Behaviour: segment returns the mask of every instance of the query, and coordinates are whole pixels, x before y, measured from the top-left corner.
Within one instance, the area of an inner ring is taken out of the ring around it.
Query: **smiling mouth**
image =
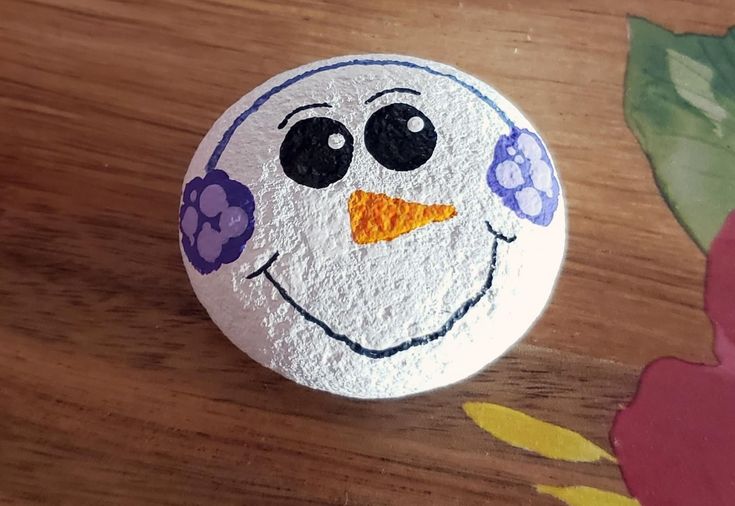
[[[492,286],[497,262],[497,253],[498,241],[512,243],[517,237],[508,237],[494,230],[488,221],[486,223],[487,229],[493,237],[487,276],[485,281],[479,291],[460,305],[449,317],[439,329],[431,333],[409,339],[397,345],[382,349],[374,349],[365,347],[347,336],[334,331],[329,325],[312,314],[292,298],[284,287],[274,278],[269,269],[279,256],[279,251],[272,255],[265,264],[245,277],[248,279],[254,279],[262,275],[270,282],[284,300],[306,320],[320,327],[327,336],[346,345],[349,349],[358,354],[374,359],[386,358],[414,347],[423,345],[433,342],[447,334],[454,326],[460,320],[483,298]]]

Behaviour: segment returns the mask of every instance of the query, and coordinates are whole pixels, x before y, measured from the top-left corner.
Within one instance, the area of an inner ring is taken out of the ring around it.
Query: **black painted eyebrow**
[[[323,108],[321,107],[329,108],[333,107],[327,103],[313,103],[315,104],[310,104],[298,107],[286,115],[285,117],[277,127],[279,130],[285,127],[289,119],[294,115],[302,111],[307,110],[313,108]]]
[[[366,100],[364,104],[369,104],[369,103],[386,94],[391,93],[407,93],[415,95],[421,95],[421,93],[413,89],[400,87],[388,89],[376,93]]]

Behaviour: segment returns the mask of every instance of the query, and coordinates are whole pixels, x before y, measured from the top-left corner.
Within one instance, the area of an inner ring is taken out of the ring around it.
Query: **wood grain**
[[[703,257],[677,224],[657,192],[646,160],[622,119],[622,88],[627,47],[626,13],[642,14],[673,29],[720,33],[735,20],[731,1],[458,1],[347,2],[222,0],[141,2],[108,0],[2,1],[0,9],[0,502],[65,504],[442,505],[554,505],[553,499],[536,495],[531,484],[590,485],[626,493],[617,468],[611,464],[565,464],[534,457],[499,443],[474,426],[460,408],[466,400],[485,400],[507,405],[580,432],[605,448],[614,412],[631,397],[642,365],[660,354],[710,362],[711,330],[702,310]],[[450,63],[491,83],[523,109],[543,133],[558,164],[568,198],[570,233],[566,264],[551,306],[522,344],[473,379],[446,389],[397,402],[356,402],[304,389],[261,367],[236,350],[209,321],[189,286],[178,251],[176,222],[181,178],[197,143],[220,112],[255,85],[285,69],[340,53],[401,52]]]

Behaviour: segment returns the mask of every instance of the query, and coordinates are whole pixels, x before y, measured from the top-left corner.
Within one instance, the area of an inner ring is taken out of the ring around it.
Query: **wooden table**
[[[174,2],[3,0],[0,9],[0,503],[130,504],[555,505],[554,499],[536,494],[532,484],[587,485],[627,493],[615,464],[569,464],[545,460],[500,443],[476,427],[461,410],[462,402],[477,400],[502,404],[578,431],[605,448],[614,413],[633,393],[641,367],[660,354],[710,362],[711,330],[701,307],[704,258],[674,219],[656,189],[648,163],[623,120],[622,99],[627,47],[626,13],[642,15],[680,31],[719,33],[735,21],[732,1],[432,1],[351,2],[219,0]],[[359,402],[308,390],[277,376],[237,351],[210,321],[189,287],[177,243],[177,216],[181,178],[197,144],[214,119],[237,98],[272,75],[310,61],[341,53],[398,52],[450,63],[493,84],[527,113],[544,135],[556,159],[568,199],[570,234],[565,266],[549,309],[521,344],[475,378],[443,390],[399,401]]]

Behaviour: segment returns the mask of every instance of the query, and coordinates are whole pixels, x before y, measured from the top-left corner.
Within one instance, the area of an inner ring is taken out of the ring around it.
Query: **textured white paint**
[[[352,66],[315,74],[275,95],[239,126],[217,166],[250,188],[256,200],[255,232],[238,260],[202,276],[184,259],[194,290],[214,321],[235,344],[260,363],[304,385],[351,397],[379,398],[403,396],[450,384],[477,372],[519,339],[536,319],[550,296],[563,256],[565,241],[565,207],[562,195],[553,220],[546,228],[517,217],[488,186],[485,179],[496,141],[510,130],[497,114],[471,92],[447,78],[400,66]],[[343,122],[354,138],[354,156],[348,172],[341,181],[319,190],[298,185],[283,174],[279,161],[279,147],[293,121],[323,115]],[[425,165],[411,172],[390,171],[377,163],[366,150],[363,140],[364,123],[375,110],[394,102],[408,103],[419,109],[433,122],[439,139],[432,157]],[[423,203],[452,204],[458,215],[446,221],[426,225],[391,241],[360,245],[353,242],[346,203],[352,192],[359,189]],[[276,251],[281,254],[269,270],[296,301],[334,329],[367,347],[383,349],[438,329],[461,304],[479,291],[487,275],[493,238],[484,221],[489,221],[495,230],[518,239],[510,244],[499,242],[494,287],[442,339],[376,360],[355,353],[298,314],[263,276],[248,280],[246,276],[264,264]],[[494,100],[520,128],[533,129],[519,111],[489,86],[446,65],[400,56],[371,55],[344,57],[313,63],[274,77],[245,96],[220,117],[200,145],[190,165],[184,182],[205,174],[205,166],[220,138],[236,117],[266,91],[303,72],[330,63],[357,58],[401,59],[458,76]],[[308,109],[297,114],[283,130],[276,129],[286,114],[303,104],[329,102],[333,108]],[[364,101],[378,91],[398,87],[417,89],[422,95],[386,94],[367,105]]]

